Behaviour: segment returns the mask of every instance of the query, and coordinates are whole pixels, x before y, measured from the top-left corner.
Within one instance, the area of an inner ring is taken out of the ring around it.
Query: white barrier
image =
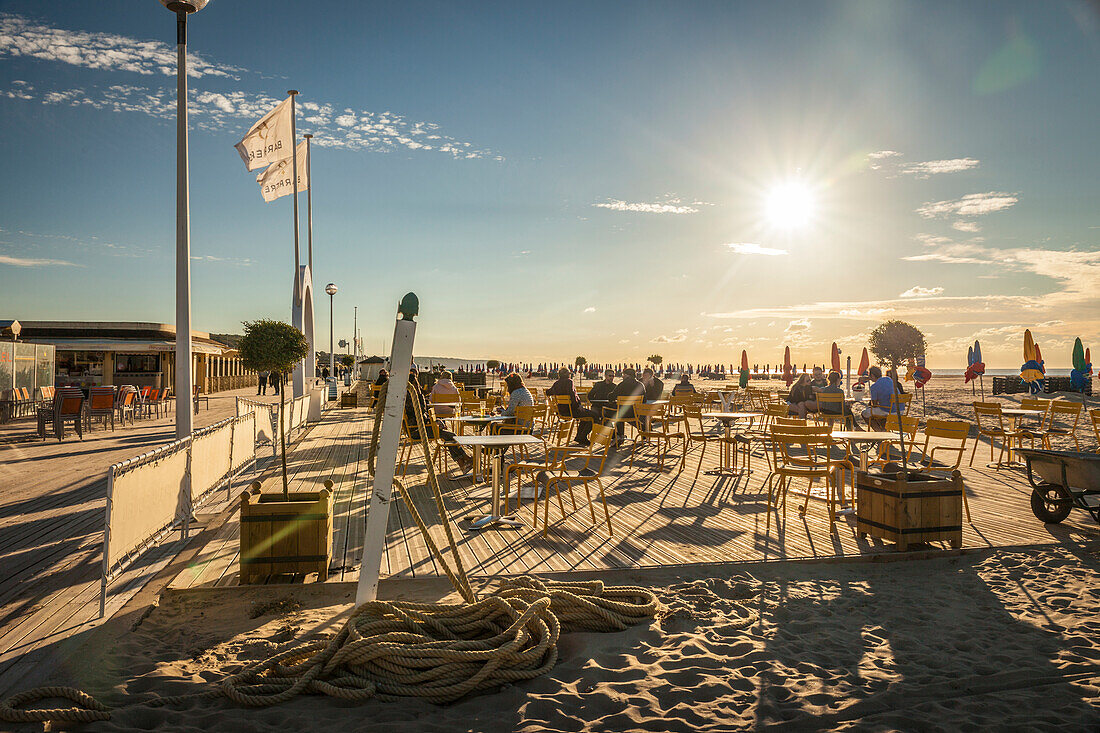
[[[200,499],[209,491],[223,484],[230,474],[234,439],[235,418],[230,418],[193,433],[191,447],[191,478],[190,485],[192,506],[197,505]],[[254,455],[254,429],[252,434],[242,437],[252,442]]]
[[[231,451],[231,463],[230,468],[231,474],[235,474],[242,468],[255,459],[255,451],[257,428],[259,421],[256,413],[251,412],[238,416],[235,420],[233,431],[233,439]]]
[[[274,445],[275,428],[277,408],[277,404],[265,403],[238,397],[236,401],[237,416],[252,414],[256,415],[255,428],[255,443],[268,443]]]

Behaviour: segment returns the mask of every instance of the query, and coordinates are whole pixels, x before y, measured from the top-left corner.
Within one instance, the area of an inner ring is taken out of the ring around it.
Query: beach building
[[[20,321],[22,328],[20,339],[56,348],[55,384],[59,386],[135,385],[158,388],[171,387],[174,381],[176,330],[174,325],[143,322]],[[193,330],[191,335],[195,382],[205,394],[256,385],[256,374],[244,369],[236,350],[212,338],[209,333]]]

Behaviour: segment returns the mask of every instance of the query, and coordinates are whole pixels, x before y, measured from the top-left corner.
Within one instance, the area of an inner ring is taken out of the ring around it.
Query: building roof
[[[68,321],[22,321],[22,339],[53,345],[64,350],[113,351],[138,353],[171,351],[175,349],[176,330],[174,325],[148,322],[90,322]],[[195,353],[221,355],[233,350],[210,338],[210,333],[192,330],[192,348]]]
[[[358,364],[380,364],[385,363],[386,360],[384,358],[377,356],[372,356],[359,360]]]

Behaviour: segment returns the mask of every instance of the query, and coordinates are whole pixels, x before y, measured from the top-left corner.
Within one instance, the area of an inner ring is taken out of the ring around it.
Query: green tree
[[[349,368],[353,366],[354,362],[354,358],[349,354],[346,354],[339,357],[339,360],[342,365]]]
[[[896,369],[910,358],[915,358],[926,353],[927,346],[924,334],[915,326],[899,320],[890,320],[879,325],[870,333],[869,348],[878,360]]]
[[[239,351],[242,363],[245,368],[255,371],[268,371],[289,374],[299,362],[307,357],[309,350],[308,342],[300,330],[283,322],[266,319],[243,323],[245,332],[239,343]],[[286,436],[282,426],[283,414],[285,407],[285,386],[280,391],[279,432],[281,436],[281,450],[283,493],[285,498],[289,498],[286,458]]]
[[[660,354],[655,354],[648,357],[648,361],[652,363],[658,368],[663,362],[663,358]]]
[[[490,370],[495,370],[500,368],[501,362],[498,360],[486,360],[486,368]]]

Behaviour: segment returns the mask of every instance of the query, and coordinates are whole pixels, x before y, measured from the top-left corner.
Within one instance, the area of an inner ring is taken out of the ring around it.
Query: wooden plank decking
[[[699,449],[690,452],[683,472],[675,451],[667,457],[663,471],[657,469],[655,445],[640,450],[631,471],[624,463],[614,468],[605,484],[615,534],[609,536],[599,506],[595,526],[585,507],[562,521],[556,505],[551,511],[552,523],[548,536],[530,529],[530,501],[525,502],[522,516],[529,525],[519,529],[467,530],[464,517],[485,512],[488,500],[471,498],[469,480],[442,479],[446,513],[454,525],[460,557],[468,572],[478,575],[623,568],[714,562],[846,558],[894,551],[892,545],[870,538],[858,539],[852,519],[840,519],[831,532],[824,504],[812,502],[805,517],[799,515],[796,499],[790,499],[785,517],[768,516],[763,483],[767,475],[764,457],[754,458],[754,474],[738,479],[706,475],[719,459],[715,445],[706,450],[698,477]],[[327,478],[334,480],[336,516],[330,579],[354,578],[360,561],[369,478],[366,464],[371,422],[367,409],[327,412],[324,421],[310,431],[295,452],[291,490],[316,488]],[[1096,523],[1079,511],[1060,525],[1046,526],[1034,518],[1029,507],[1030,486],[1018,470],[964,469],[973,522],[964,525],[963,548],[1085,542],[1098,538]],[[442,574],[403,502],[392,503],[382,567],[382,576],[413,577]],[[228,521],[196,562],[169,585],[173,589],[232,586],[237,583],[237,524],[235,516]],[[415,464],[407,488],[438,546],[445,547],[446,540],[422,464]],[[272,582],[298,579],[272,578]]]

